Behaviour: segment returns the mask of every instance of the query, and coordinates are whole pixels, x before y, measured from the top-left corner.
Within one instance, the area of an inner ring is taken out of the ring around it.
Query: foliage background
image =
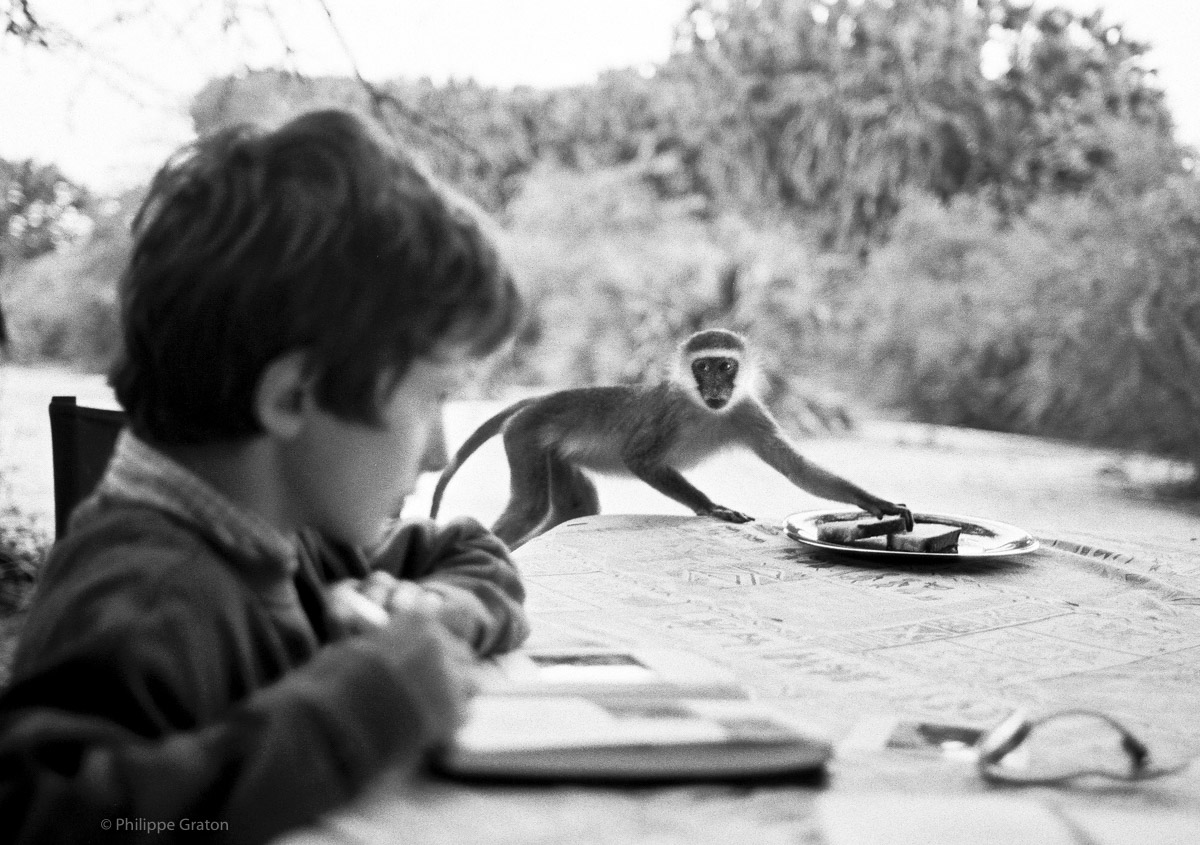
[[[676,51],[653,75],[614,70],[592,85],[550,90],[399,80],[377,87],[352,78],[307,78],[273,70],[214,80],[195,95],[190,111],[198,133],[238,120],[275,121],[316,105],[341,105],[369,113],[497,217],[535,314],[510,356],[495,361],[486,385],[494,391],[655,377],[671,345],[693,328],[720,324],[746,331],[763,353],[769,402],[798,430],[845,425],[853,413],[871,413],[1140,448],[1200,463],[1200,193],[1192,153],[1171,141],[1171,118],[1143,62],[1147,49],[1105,19],[1009,0],[696,0],[679,24]],[[0,168],[6,182],[0,291],[16,361],[58,361],[101,371],[114,352],[114,293],[138,196],[94,197],[42,165],[19,161]]]

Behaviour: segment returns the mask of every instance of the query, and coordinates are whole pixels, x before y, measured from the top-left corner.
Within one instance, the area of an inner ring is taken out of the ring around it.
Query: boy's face
[[[307,403],[305,426],[287,450],[288,489],[295,523],[317,528],[335,538],[355,545],[369,545],[378,540],[389,519],[399,513],[405,498],[413,491],[422,458],[447,396],[465,379],[469,363],[465,353],[454,349],[415,363],[380,405],[382,426],[373,427],[340,419],[311,402]]]

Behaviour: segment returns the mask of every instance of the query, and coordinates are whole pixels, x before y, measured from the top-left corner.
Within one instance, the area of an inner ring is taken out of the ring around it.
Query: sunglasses
[[[1188,760],[1163,764],[1153,758],[1147,745],[1117,720],[1101,712],[1083,709],[1067,709],[1033,719],[1018,711],[987,732],[977,743],[976,765],[981,776],[988,782],[1043,785],[1058,784],[1085,777],[1099,777],[1122,781],[1143,781],[1179,772],[1190,764]]]

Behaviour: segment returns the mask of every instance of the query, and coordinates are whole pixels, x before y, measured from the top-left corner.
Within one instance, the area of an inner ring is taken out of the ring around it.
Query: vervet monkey
[[[501,431],[510,469],[511,493],[506,507],[491,529],[512,549],[566,520],[600,513],[595,485],[581,470],[633,475],[698,514],[736,523],[751,521],[752,517],[714,502],[680,474],[728,446],[745,446],[798,487],[820,497],[854,504],[876,516],[902,514],[911,527],[911,514],[905,506],[887,501],[806,460],[752,391],[753,370],[744,338],[730,331],[715,329],[694,333],[679,348],[676,374],[653,386],[602,386],[568,389],[519,401],[488,419],[467,439],[443,471],[434,492],[430,517],[436,517],[446,485],[461,465],[486,441]]]

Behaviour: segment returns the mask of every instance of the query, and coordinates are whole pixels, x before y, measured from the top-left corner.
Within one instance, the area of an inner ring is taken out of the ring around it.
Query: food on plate
[[[893,550],[917,552],[952,552],[957,550],[961,528],[939,523],[916,523],[910,532],[887,534],[887,548]]]
[[[894,534],[905,530],[904,518],[900,516],[877,518],[833,521],[821,523],[817,526],[818,540],[826,542],[849,543],[868,538]]]
[[[916,522],[911,530],[907,530],[902,516],[874,518],[864,513],[862,517],[851,519],[840,519],[817,523],[816,530],[819,541],[867,549],[928,553],[956,553],[962,528],[938,522]]]

